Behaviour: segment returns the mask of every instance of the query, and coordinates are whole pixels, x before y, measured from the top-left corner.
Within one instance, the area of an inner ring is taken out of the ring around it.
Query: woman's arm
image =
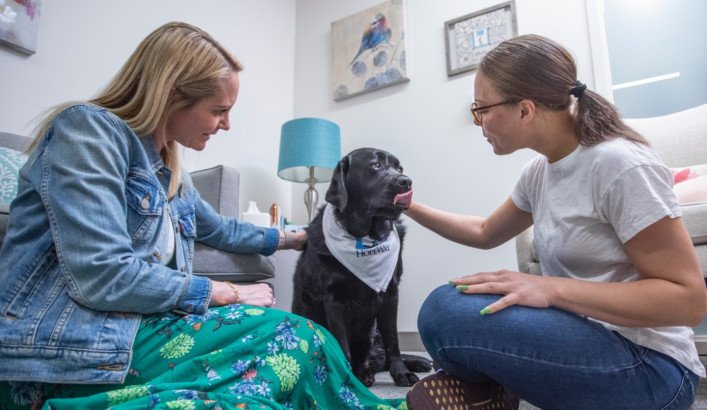
[[[519,209],[509,197],[493,214],[486,218],[475,216],[451,213],[435,209],[413,201],[410,207],[405,214],[430,230],[452,241],[476,248],[487,249],[493,248],[513,238],[532,224],[532,215]]]
[[[581,314],[611,323],[632,327],[651,327],[675,325],[695,326],[701,322],[707,313],[707,293],[703,276],[692,243],[681,219],[665,217],[640,232],[626,243],[624,247],[631,261],[641,276],[640,280],[626,283],[578,284],[565,280],[555,282],[553,304]]]
[[[217,213],[210,204],[203,200],[193,184],[188,174],[183,172],[184,182],[188,184],[195,206],[195,213],[198,236],[196,240],[217,249],[233,253],[252,254],[256,253],[267,256],[271,255],[277,250],[285,250],[289,249],[302,250],[307,239],[307,235],[305,231],[293,233],[273,228],[259,227],[247,222],[241,222],[234,218],[228,218]]]
[[[190,189],[195,206],[195,212],[197,240],[219,250],[235,253],[248,254],[259,254],[267,256],[272,254],[277,250],[280,239],[280,233],[278,229],[259,227],[247,222],[241,222],[234,218],[227,218],[219,214],[205,201],[201,198],[197,190],[192,185]],[[189,177],[184,173],[185,182]],[[188,180],[190,185],[192,181]]]
[[[627,254],[641,276],[639,280],[628,282],[599,283],[575,279],[538,276],[509,271],[485,272],[455,280],[455,284],[468,286],[460,289],[467,293],[484,293],[503,294],[503,298],[489,306],[485,313],[492,313],[514,304],[536,307],[546,307],[553,306],[617,325],[631,327],[652,327],[681,325],[694,326],[701,322],[707,313],[707,293],[703,276],[690,239],[680,218],[665,217],[639,232],[624,245]]]

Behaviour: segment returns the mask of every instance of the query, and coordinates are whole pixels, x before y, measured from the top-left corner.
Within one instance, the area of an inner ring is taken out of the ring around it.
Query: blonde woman
[[[206,32],[185,23],[168,23],[148,35],[103,92],[90,102],[65,104],[53,110],[41,127],[27,163],[21,170],[18,194],[11,207],[11,221],[0,255],[0,406],[4,409],[46,406],[53,408],[137,408],[211,405],[223,408],[298,408],[388,405],[374,396],[352,375],[335,339],[319,326],[300,317],[273,309],[273,291],[265,284],[237,286],[192,275],[193,243],[197,240],[226,251],[270,255],[278,249],[301,249],[307,237],[304,233],[292,235],[222,217],[203,201],[179,165],[179,146],[203,151],[211,136],[230,127],[229,113],[238,98],[240,63]]]

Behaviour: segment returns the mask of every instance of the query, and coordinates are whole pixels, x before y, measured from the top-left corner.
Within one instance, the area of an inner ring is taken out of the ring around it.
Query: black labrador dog
[[[412,372],[428,372],[432,367],[426,358],[400,354],[397,327],[398,287],[402,271],[401,253],[405,230],[399,219],[401,214],[410,204],[412,193],[412,180],[404,174],[398,158],[385,151],[371,148],[361,148],[353,151],[341,159],[334,171],[325,199],[329,203],[320,208],[318,214],[308,227],[308,243],[298,260],[294,276],[292,312],[308,318],[324,326],[336,337],[352,367],[355,375],[368,387],[374,383],[375,372],[388,369],[397,386],[410,386],[420,379]]]

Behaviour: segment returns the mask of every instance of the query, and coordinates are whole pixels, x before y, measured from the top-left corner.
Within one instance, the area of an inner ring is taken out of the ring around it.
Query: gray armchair
[[[195,274],[209,277],[215,280],[225,280],[242,283],[259,281],[273,278],[275,272],[274,257],[270,256],[235,254],[220,251],[200,243],[196,243],[193,267]],[[210,204],[219,214],[229,217],[239,217],[239,174],[236,169],[220,165],[211,168],[190,173],[194,185],[204,200]]]
[[[216,250],[198,242],[195,246],[195,252],[193,268],[195,274],[209,277],[215,280],[226,280],[242,283],[253,282],[273,278],[275,272],[274,257],[270,256],[233,254]],[[217,166],[209,169],[195,171],[190,174],[193,182],[203,199],[213,206],[216,211],[227,217],[237,217],[239,213],[239,174],[237,170],[226,166]],[[30,138],[14,134],[0,132],[0,146],[14,150],[23,151],[31,142]],[[5,235],[9,218],[9,206],[0,203],[0,247]]]

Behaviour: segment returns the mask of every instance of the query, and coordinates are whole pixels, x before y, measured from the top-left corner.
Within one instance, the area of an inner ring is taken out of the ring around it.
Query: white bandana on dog
[[[383,241],[376,241],[367,236],[363,238],[357,238],[349,234],[338,222],[334,214],[335,207],[328,203],[324,209],[323,222],[323,228],[325,243],[335,258],[363,282],[377,292],[385,291],[394,273],[400,250],[400,239],[394,224],[391,233]]]

